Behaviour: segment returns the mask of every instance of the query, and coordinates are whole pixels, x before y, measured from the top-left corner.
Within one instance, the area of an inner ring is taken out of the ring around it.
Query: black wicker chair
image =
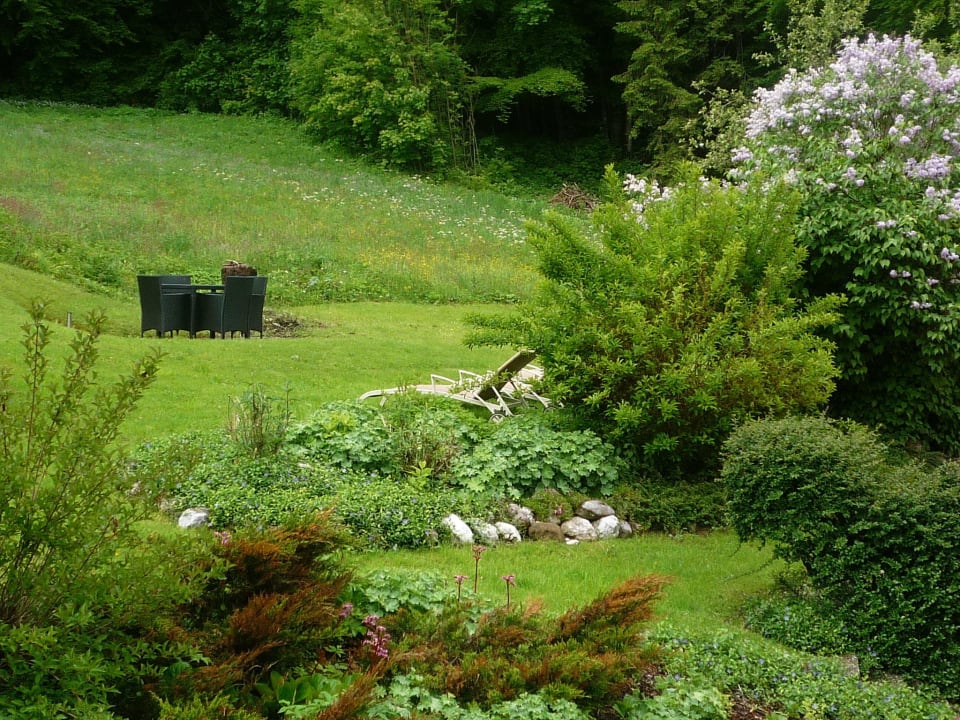
[[[263,313],[267,283],[267,276],[257,276],[253,278],[253,288],[251,298],[247,331],[245,336],[249,337],[254,331],[258,332],[261,338],[263,337]]]
[[[191,331],[191,292],[182,288],[190,285],[191,279],[189,275],[137,275],[141,310],[141,337],[147,330],[155,330],[160,337],[182,330]],[[164,289],[167,285],[180,286],[176,288]]]
[[[223,293],[197,293],[195,299],[196,304],[194,332],[210,331],[210,338],[214,338],[219,334],[224,339],[229,332],[231,337],[238,331],[246,337],[250,337],[249,318],[254,286],[255,276],[230,276],[225,278]]]

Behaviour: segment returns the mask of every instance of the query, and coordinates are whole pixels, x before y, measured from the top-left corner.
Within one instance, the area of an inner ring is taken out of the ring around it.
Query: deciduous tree
[[[299,0],[302,16],[298,27],[292,65],[295,87],[295,103],[311,129],[322,137],[334,139],[393,164],[414,168],[428,169],[469,162],[471,145],[462,125],[465,96],[466,68],[456,49],[451,18],[437,0]]]

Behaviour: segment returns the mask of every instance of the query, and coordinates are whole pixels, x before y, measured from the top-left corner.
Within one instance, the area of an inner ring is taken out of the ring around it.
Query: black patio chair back
[[[231,338],[237,331],[249,338],[249,316],[255,276],[229,276],[225,278],[223,293],[196,293],[196,316],[195,331],[210,331],[212,337],[219,335],[224,338],[229,331]]]
[[[246,336],[249,337],[252,332],[257,331],[262,339],[263,335],[263,314],[267,283],[267,276],[257,276],[253,278],[253,285],[249,311],[248,324]]]
[[[137,275],[141,312],[141,337],[147,330],[155,330],[159,337],[182,330],[191,331],[191,300],[190,293],[181,289],[173,290],[164,290],[164,285],[189,285],[191,281],[190,275]]]

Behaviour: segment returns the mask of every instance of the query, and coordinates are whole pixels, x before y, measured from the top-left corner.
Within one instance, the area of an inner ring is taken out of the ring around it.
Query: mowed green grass
[[[188,338],[185,334],[159,339],[152,333],[139,338],[139,309],[136,303],[83,292],[69,284],[14,267],[0,267],[0,364],[20,374],[22,365],[22,326],[28,319],[28,309],[35,298],[45,299],[54,330],[52,352],[61,358],[75,330],[66,327],[68,313],[77,328],[92,309],[107,314],[106,330],[100,341],[100,374],[102,381],[112,381],[131,369],[136,360],[157,348],[163,353],[158,376],[123,429],[123,437],[132,443],[193,430],[225,427],[230,400],[259,385],[276,398],[288,396],[295,419],[308,417],[320,404],[337,400],[350,400],[369,390],[427,380],[432,372],[455,376],[459,367],[481,371],[497,367],[511,351],[497,348],[467,348],[462,341],[467,330],[464,318],[467,312],[497,311],[495,307],[398,303],[349,303],[285,309],[303,326],[300,336],[226,339]]]
[[[773,559],[771,549],[741,544],[731,532],[719,531],[710,533],[669,536],[655,533],[638,535],[633,538],[572,545],[544,542],[494,546],[482,553],[479,568],[478,594],[498,604],[506,601],[505,575],[514,575],[516,585],[511,590],[511,601],[528,605],[541,604],[545,613],[558,614],[572,607],[582,607],[612,587],[636,575],[655,575],[665,579],[661,600],[657,603],[657,618],[691,629],[711,629],[723,625],[738,626],[738,611],[746,597],[769,588],[786,564]],[[455,575],[469,576],[463,585],[464,598],[472,595],[475,564],[471,547],[444,547],[434,549],[358,555],[352,558],[359,573],[368,572],[385,566],[414,571],[435,571],[448,580],[451,597],[456,597]]]

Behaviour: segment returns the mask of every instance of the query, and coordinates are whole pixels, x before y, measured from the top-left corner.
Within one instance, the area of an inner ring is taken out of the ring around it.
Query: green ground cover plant
[[[748,636],[733,634],[723,630],[689,634],[662,624],[652,632],[652,639],[662,641],[668,650],[665,674],[659,684],[661,694],[652,698],[627,698],[622,705],[623,717],[635,720],[646,718],[727,718],[732,705],[760,708],[770,720],[796,718],[833,718],[845,720],[868,717],[948,719],[956,715],[951,707],[897,682],[866,683],[846,672],[839,658],[826,658],[793,653]]]
[[[550,424],[550,414],[535,413],[519,416],[513,421],[497,425],[468,453],[461,454],[453,463],[450,472],[453,483],[472,491],[515,500],[531,496],[540,490],[555,490],[562,494],[592,494],[609,496],[616,482],[621,465],[613,447],[589,430],[563,429]]]
[[[261,427],[287,426],[287,406],[274,407],[259,388],[234,401],[228,432],[174,436],[143,444],[135,454],[130,477],[164,496],[169,510],[176,512],[195,506],[208,509],[212,527],[223,529],[243,525],[266,526],[328,508],[366,545],[379,548],[415,547],[435,544],[447,534],[441,520],[454,512],[477,523],[491,521],[498,505],[546,490],[562,495],[609,494],[617,477],[618,462],[612,450],[590,431],[554,428],[550,413],[534,412],[495,424],[446,399],[402,393],[383,405],[360,401],[328,403],[272,440],[272,451],[264,455],[262,443],[250,448],[249,433],[236,434],[236,418],[261,414]]]

